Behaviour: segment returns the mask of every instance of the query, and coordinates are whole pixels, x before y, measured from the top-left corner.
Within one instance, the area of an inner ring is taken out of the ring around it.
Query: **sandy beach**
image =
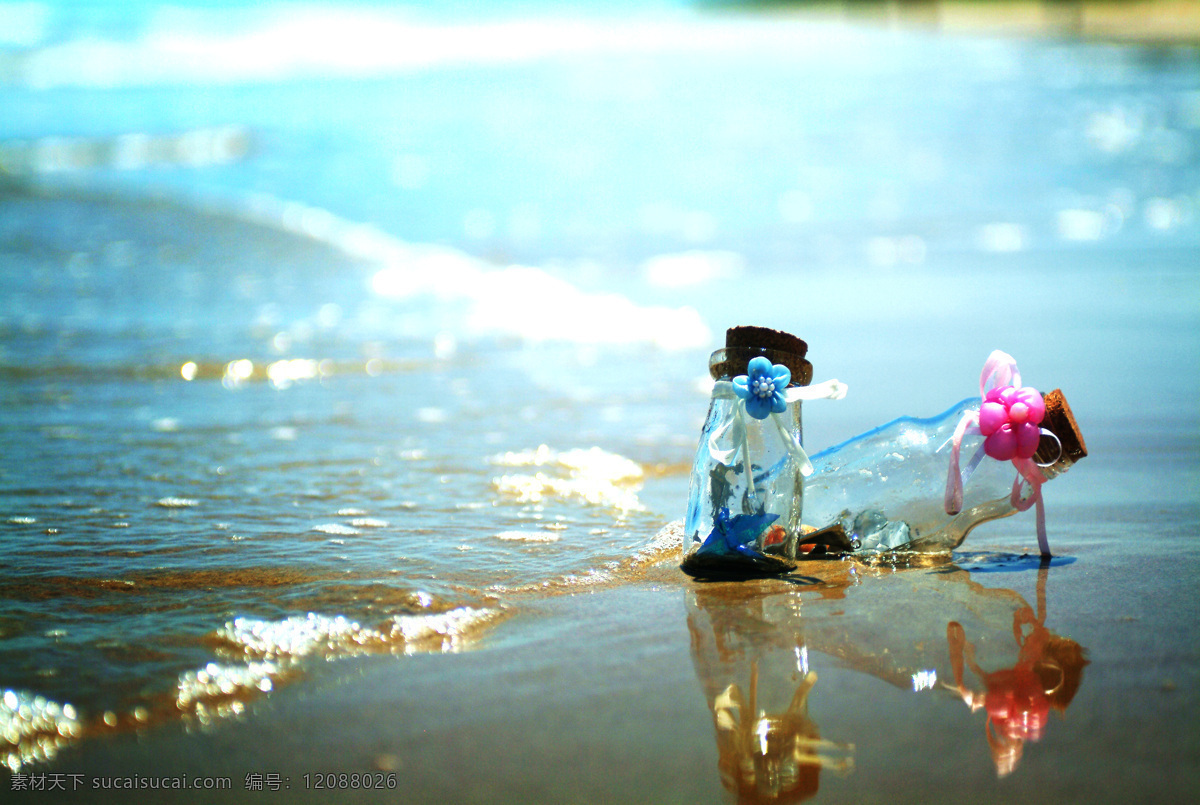
[[[732,683],[694,651],[687,603],[698,594],[713,597],[705,611],[746,647],[731,665],[765,661],[778,643],[728,589],[711,591],[667,567],[653,579],[623,587],[555,598],[527,608],[463,654],[347,660],[312,669],[310,678],[250,707],[246,717],[207,732],[177,727],[90,744],[64,754],[52,769],[93,779],[109,775],[226,775],[232,791],[160,793],[160,802],[312,801],[387,802],[723,802],[731,796],[721,784],[716,728],[706,690]],[[1110,530],[1122,537],[1093,535],[1046,572],[1047,630],[1078,643],[1087,657],[1075,696],[1061,711],[1052,712],[1040,741],[1026,743],[1015,771],[999,779],[986,738],[985,718],[944,689],[915,693],[897,682],[917,648],[936,665],[948,669],[945,623],[970,611],[985,619],[1036,602],[1038,562],[993,543],[960,556],[953,570],[862,570],[843,598],[825,595],[841,585],[818,581],[825,567],[798,583],[754,583],[761,604],[799,596],[802,615],[795,631],[819,632],[821,642],[809,642],[807,660],[816,677],[806,714],[821,736],[842,745],[853,771],[820,770],[819,797],[831,802],[941,802],[1180,801],[1197,782],[1196,735],[1189,723],[1197,710],[1194,601],[1186,573],[1198,564],[1191,531],[1177,525],[1175,534],[1099,506],[1073,508],[1068,518],[1080,529]],[[317,790],[319,775],[396,775],[397,790]],[[1000,616],[989,634],[981,627],[971,638],[992,645],[996,663],[1015,648]],[[1121,544],[1127,538],[1159,542],[1166,550],[1127,563]],[[255,775],[281,774],[282,791],[249,792],[244,784]],[[73,801],[126,801],[127,793],[80,791]],[[762,689],[795,686],[794,678],[761,678]],[[935,605],[927,596],[952,587]]]

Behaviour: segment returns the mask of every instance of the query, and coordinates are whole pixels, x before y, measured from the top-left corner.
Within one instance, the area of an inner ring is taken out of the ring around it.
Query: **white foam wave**
[[[555,478],[539,472],[533,475],[506,475],[494,480],[495,487],[500,494],[522,503],[540,503],[549,499],[575,499],[590,505],[599,506],[613,509],[620,513],[640,511],[644,508],[637,497],[636,491],[619,487],[607,481],[585,478]]]
[[[329,245],[349,256],[381,267],[372,275],[371,288],[377,296],[397,302],[433,301],[453,309],[455,337],[515,337],[531,343],[558,342],[581,344],[652,344],[666,350],[701,348],[711,344],[711,331],[693,307],[641,306],[623,295],[587,292],[541,268],[520,265],[498,266],[443,245],[407,243],[372,225],[350,221],[317,207],[257,194],[243,206],[243,217]]]
[[[285,664],[299,658],[312,655],[331,657],[393,651],[406,653],[449,652],[461,650],[473,636],[502,617],[500,609],[459,607],[445,612],[394,616],[377,628],[362,625],[343,616],[327,616],[314,613],[275,621],[238,618],[218,630],[215,637],[241,655]]]
[[[644,476],[644,471],[638,463],[618,454],[597,447],[556,451],[543,444],[535,450],[511,451],[492,457],[491,463],[502,466],[515,467],[534,467],[557,466],[575,473],[605,478],[611,481],[640,481]]]
[[[74,708],[69,704],[59,704],[39,695],[9,689],[0,694],[0,763],[15,773],[27,764],[51,760],[62,747],[81,734],[82,728]]]
[[[504,541],[510,541],[534,543],[545,543],[558,541],[561,538],[555,533],[514,530],[498,532],[494,538]]]
[[[337,523],[328,523],[315,525],[312,530],[318,532],[331,535],[348,536],[352,536],[359,535],[361,532],[355,528]]]
[[[343,616],[329,617],[310,613],[305,616],[297,616],[278,621],[268,621],[244,618],[237,618],[217,632],[217,637],[252,657],[278,658],[301,657],[320,652],[329,653],[359,653],[364,645],[375,640],[375,634]]]
[[[392,645],[402,644],[406,654],[430,652],[456,652],[462,649],[479,629],[494,623],[502,617],[502,613],[495,609],[461,607],[438,614],[394,616],[384,632]]]
[[[204,723],[244,712],[245,699],[273,690],[276,680],[283,675],[285,669],[273,662],[252,662],[245,664],[224,665],[210,662],[202,669],[181,674],[177,685],[176,708],[186,715],[194,716]]]
[[[619,294],[586,292],[540,268],[517,265],[496,268],[447,248],[427,247],[401,261],[391,260],[373,278],[372,287],[379,296],[399,300],[430,296],[440,301],[461,304],[463,313],[462,329],[466,336],[514,336],[530,342],[567,342],[589,344],[625,344],[650,342],[664,349],[685,349],[708,345],[712,334],[696,310],[689,307],[642,306]]]
[[[170,496],[159,499],[155,505],[164,508],[174,509],[179,508],[192,508],[200,505],[197,499]]]
[[[621,513],[644,510],[637,496],[644,478],[644,471],[635,461],[597,447],[559,452],[542,445],[535,450],[505,453],[492,458],[492,463],[508,467],[536,467],[545,469],[532,474],[506,474],[492,481],[499,494],[523,503],[539,503],[547,499],[573,499],[592,505],[608,507]]]

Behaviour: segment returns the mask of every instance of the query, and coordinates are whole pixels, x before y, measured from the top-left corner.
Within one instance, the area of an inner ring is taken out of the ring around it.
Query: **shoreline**
[[[950,35],[993,35],[1087,41],[1101,43],[1170,47],[1200,44],[1200,4],[1178,0],[864,0],[768,0],[745,4],[725,2],[710,4],[713,9],[735,11],[758,10],[802,16],[822,21],[877,25],[891,29],[927,31]]]

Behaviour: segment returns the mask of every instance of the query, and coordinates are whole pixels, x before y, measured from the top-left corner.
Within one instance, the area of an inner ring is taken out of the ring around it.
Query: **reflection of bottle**
[[[719,757],[718,765],[723,785],[743,802],[799,802],[816,794],[823,767],[844,773],[853,769],[852,746],[822,739],[808,712],[808,699],[818,678],[810,669],[801,627],[799,591],[764,590],[749,583],[705,586],[691,591],[688,598],[688,624],[692,639],[693,660],[712,713]]]
[[[964,417],[978,416],[982,401],[980,397],[963,401],[939,416],[930,419],[900,418],[813,456],[814,473],[806,480],[804,522],[817,529],[842,530],[856,551],[896,551],[947,552],[957,547],[977,524],[1016,513],[1034,503],[1030,494],[1020,497],[1014,489],[1015,468],[1009,463],[984,456],[982,434],[967,435],[961,441],[965,455],[977,454],[967,466],[969,477],[962,489],[961,511],[947,514],[946,493],[953,438]],[[1045,394],[1045,417],[1041,422],[1043,433],[1034,458],[1043,481],[1062,474],[1088,452],[1061,390]]]
[[[810,563],[805,576],[825,580],[827,587],[813,590],[832,600],[844,573],[852,582],[842,588],[846,597],[828,601],[805,599],[804,636],[808,650],[835,657],[843,667],[868,674],[921,697],[942,697],[949,691],[973,709],[986,711],[985,735],[1000,776],[1010,773],[1019,761],[1025,744],[1043,736],[1051,710],[1064,713],[1082,683],[1082,672],[1087,663],[1084,649],[1071,639],[1054,634],[1046,626],[1046,584],[1050,568],[1046,563],[1038,569],[1036,609],[1014,590],[983,587],[968,572],[949,563],[930,568],[884,566],[877,563],[843,562]]]
[[[991,672],[982,670],[976,660],[975,645],[967,641],[963,625],[951,621],[947,627],[947,638],[955,684],[953,688],[973,711],[984,709],[987,715],[985,732],[999,776],[1006,776],[1013,771],[1021,758],[1025,742],[1041,740],[1051,707],[1063,713],[1079,688],[1083,668],[1088,662],[1081,647],[1074,641],[1051,634],[1045,627],[1045,567],[1040,572],[1038,614],[1026,605],[1013,615],[1013,635],[1020,652],[1014,666]],[[984,683],[985,690],[981,692],[969,690],[964,681],[964,659],[967,667]]]
[[[844,395],[844,387],[834,381],[809,389],[813,366],[805,359],[806,342],[789,334],[760,327],[737,327],[727,330],[726,347],[711,354],[710,372],[715,384],[693,467],[685,528],[684,569],[694,575],[755,574],[789,572],[800,529],[803,477],[812,467],[802,447],[801,400]]]

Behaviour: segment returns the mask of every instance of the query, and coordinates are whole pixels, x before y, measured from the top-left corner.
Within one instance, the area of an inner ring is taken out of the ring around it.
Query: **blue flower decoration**
[[[749,363],[747,369],[748,374],[735,377],[732,382],[735,394],[744,401],[747,413],[754,418],[762,420],[772,413],[782,413],[788,408],[784,393],[790,379],[790,371],[786,366],[779,364],[772,365],[767,358],[760,356],[752,359]]]

